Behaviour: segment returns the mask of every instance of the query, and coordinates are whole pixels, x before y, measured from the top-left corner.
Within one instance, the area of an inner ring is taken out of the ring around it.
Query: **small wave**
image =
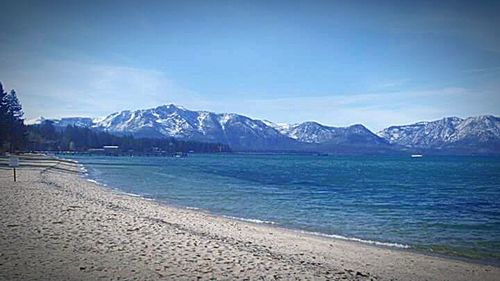
[[[191,210],[200,210],[200,208],[194,207],[190,207],[189,206],[185,207],[186,209]]]
[[[86,179],[87,181],[101,186],[107,187],[107,184],[96,181],[98,180],[90,179]]]
[[[120,192],[120,193],[128,196],[135,197],[143,197],[143,196],[138,194],[125,192],[121,191]]]
[[[263,220],[255,219],[244,218],[229,216],[223,216],[223,217],[231,219],[233,219],[241,221],[256,223],[261,224],[276,224],[275,222]]]
[[[113,187],[112,190],[114,192],[118,194],[132,197],[137,198],[139,198],[148,201],[154,201],[155,199],[147,197],[144,196],[148,194],[138,194],[134,193],[126,192],[118,188]]]
[[[381,246],[400,248],[407,249],[411,248],[409,245],[397,243],[387,242],[383,242],[371,240],[366,240],[354,237],[348,237],[340,235],[330,234],[326,234],[317,232],[301,231],[297,231],[300,233],[310,234],[323,237],[331,238],[348,241],[353,241],[361,243],[374,245]]]

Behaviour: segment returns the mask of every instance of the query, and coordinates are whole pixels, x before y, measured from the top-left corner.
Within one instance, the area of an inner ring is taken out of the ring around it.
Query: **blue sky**
[[[168,103],[175,103],[191,109],[241,113],[255,118],[292,123],[312,120],[335,126],[361,123],[375,131],[389,125],[436,119],[451,115],[462,117],[484,114],[500,115],[500,2],[490,1],[161,1],[3,1],[1,5],[0,30],[0,79],[6,88],[17,90],[27,117],[103,116],[119,110],[146,108]]]

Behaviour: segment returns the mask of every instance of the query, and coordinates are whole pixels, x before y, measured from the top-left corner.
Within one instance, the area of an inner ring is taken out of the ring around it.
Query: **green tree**
[[[5,96],[8,94],[4,91],[2,83],[0,81],[0,151],[1,151],[8,138],[9,126],[7,115],[7,107],[5,101]]]
[[[9,149],[12,153],[13,151],[22,149],[25,143],[26,135],[26,129],[24,123],[22,107],[17,97],[15,90],[11,90],[8,94],[2,94],[1,106],[2,108],[0,111],[2,115],[2,144],[4,145],[6,141],[9,145]]]

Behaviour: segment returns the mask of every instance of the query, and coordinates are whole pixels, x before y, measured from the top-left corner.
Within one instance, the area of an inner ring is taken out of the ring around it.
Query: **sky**
[[[344,126],[362,123],[374,132],[390,125],[397,125],[452,116],[465,117],[487,114],[500,115],[500,7],[500,1],[197,1],[4,1],[0,1],[0,80],[6,89],[15,89],[23,106],[26,120],[38,117],[55,118],[77,116],[100,117],[119,111],[149,108],[170,103],[181,105],[189,109],[239,113],[257,119],[265,119],[280,123],[314,121],[333,126]]]

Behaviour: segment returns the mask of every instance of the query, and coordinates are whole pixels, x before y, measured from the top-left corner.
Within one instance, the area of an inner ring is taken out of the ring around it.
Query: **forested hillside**
[[[115,146],[119,146],[119,150],[125,153],[142,153],[165,152],[169,153],[182,152],[226,152],[230,151],[229,147],[225,145],[213,143],[207,143],[177,140],[173,138],[162,139],[140,138],[135,138],[132,136],[118,136],[88,128],[69,126],[62,128],[56,128],[49,120],[41,124],[27,126],[27,137],[26,150],[35,151],[73,151],[82,152],[94,148],[100,148],[111,145]]]

